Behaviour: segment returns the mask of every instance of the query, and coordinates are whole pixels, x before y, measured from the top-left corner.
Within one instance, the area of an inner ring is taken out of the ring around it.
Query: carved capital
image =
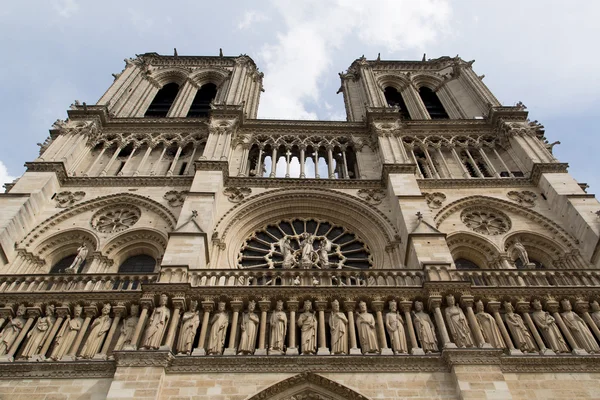
[[[371,303],[371,305],[372,309],[376,312],[382,312],[385,302],[381,300],[373,300]]]
[[[205,300],[201,302],[202,307],[205,313],[206,312],[212,312],[214,308],[214,301],[210,300]]]
[[[351,313],[351,312],[355,311],[356,307],[356,301],[352,300],[345,300],[344,303],[344,307],[346,311]]]
[[[239,312],[243,307],[243,302],[240,300],[233,300],[229,302],[231,307],[234,312]]]
[[[314,303],[317,311],[325,311],[327,308],[327,301],[321,300],[316,300]]]
[[[493,300],[489,300],[487,304],[487,309],[488,307],[489,312],[494,313],[499,311],[501,306],[501,304],[499,301]]]
[[[63,319],[70,315],[70,309],[68,305],[62,305],[57,307],[56,308],[55,313],[59,318],[63,318]]]
[[[590,306],[590,304],[586,301],[582,299],[577,299],[575,302],[574,307],[577,312],[581,313],[585,313],[589,312]]]
[[[27,308],[27,314],[26,312],[27,318],[36,318],[42,315],[42,309],[41,305],[35,305],[35,306]]]
[[[84,314],[86,317],[87,318],[91,318],[95,317],[98,313],[98,308],[96,304],[92,304],[84,307]]]
[[[174,308],[177,309],[185,309],[186,305],[186,302],[185,297],[183,297],[177,296],[172,299],[172,303]]]
[[[530,310],[530,303],[527,301],[523,300],[519,300],[516,304],[516,310],[521,313],[528,313]]]
[[[290,311],[294,311],[294,312],[298,311],[298,304],[299,304],[298,300],[289,300],[286,302],[287,308]]]
[[[118,304],[114,306],[113,306],[112,310],[115,317],[117,317],[124,318],[127,314],[127,309],[125,305],[123,304]]]
[[[474,297],[471,295],[467,295],[463,294],[460,298],[460,302],[463,307],[472,308],[473,306],[474,301]]]
[[[398,304],[399,308],[403,313],[410,312],[411,312],[412,308],[412,301],[406,300],[401,300]]]
[[[260,310],[264,312],[268,312],[270,310],[271,306],[271,301],[269,300],[264,300],[264,299],[259,301],[259,306]]]
[[[560,310],[559,303],[557,300],[553,299],[547,299],[545,303],[545,307],[547,311],[552,313],[559,312]]]
[[[428,306],[429,310],[433,310],[440,307],[442,300],[442,296],[440,295],[431,295],[428,299]]]

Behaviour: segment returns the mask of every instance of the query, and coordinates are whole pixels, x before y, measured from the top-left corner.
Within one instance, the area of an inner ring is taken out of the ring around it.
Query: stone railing
[[[0,293],[19,293],[42,292],[90,292],[113,291],[140,291],[142,283],[152,283],[157,281],[157,275],[153,274],[90,274],[70,275],[58,274],[56,275],[31,275],[9,276],[0,276]]]
[[[188,271],[186,267],[163,267],[161,271],[160,283],[180,283],[189,282],[192,287],[215,286],[234,286],[238,287],[255,286],[344,286],[355,287],[364,286],[371,287],[421,287],[425,279],[425,273],[421,270],[380,269],[372,270],[305,270],[291,269],[253,270],[223,269]]]

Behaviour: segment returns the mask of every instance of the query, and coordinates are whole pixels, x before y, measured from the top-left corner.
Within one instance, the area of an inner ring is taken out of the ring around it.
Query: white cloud
[[[6,167],[2,161],[0,161],[0,192],[3,192],[2,186],[6,183],[10,183],[16,178],[14,177],[9,175]]]
[[[65,18],[69,18],[79,11],[79,6],[75,0],[56,0],[52,3],[54,8],[60,16]]]
[[[260,117],[280,118],[317,119],[316,113],[307,111],[305,103],[319,101],[319,78],[331,67],[334,51],[339,49],[356,35],[363,44],[382,47],[390,52],[414,48],[422,48],[435,40],[446,27],[451,14],[451,10],[447,0],[424,0],[417,2],[402,0],[387,0],[376,4],[359,0],[339,0],[328,2],[313,0],[300,2],[289,0],[272,2],[283,18],[286,28],[285,33],[277,33],[275,43],[265,44],[259,53],[259,58],[265,67],[265,86],[266,92],[261,99]]]
[[[242,19],[238,24],[238,30],[243,30],[248,28],[252,25],[256,23],[267,21],[268,17],[264,14],[254,10],[250,10],[252,11],[247,11],[244,15]]]

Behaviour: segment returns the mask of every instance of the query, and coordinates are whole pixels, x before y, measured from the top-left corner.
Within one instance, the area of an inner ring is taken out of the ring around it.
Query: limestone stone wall
[[[600,373],[504,373],[504,378],[512,396],[512,400],[518,400],[541,399],[547,400],[570,399],[596,399],[600,398]]]
[[[17,379],[13,380],[0,380],[0,399],[5,400],[98,400],[105,399],[111,385],[112,379]]]

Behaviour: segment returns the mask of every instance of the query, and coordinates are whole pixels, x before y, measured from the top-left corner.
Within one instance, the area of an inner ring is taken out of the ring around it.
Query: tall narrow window
[[[426,87],[420,87],[419,90],[419,94],[432,120],[433,119],[448,119],[449,117],[437,95],[437,94],[430,89]]]
[[[149,107],[144,116],[147,117],[166,117],[176,97],[179,90],[179,85],[173,82],[168,84],[164,86],[158,91]]]
[[[192,103],[189,111],[186,117],[200,118],[204,118],[209,116],[210,106],[211,101],[216,97],[217,89],[216,85],[212,83],[207,83],[200,88],[197,92]]]
[[[387,102],[388,106],[393,107],[399,107],[400,111],[400,114],[403,119],[410,120],[410,114],[409,114],[405,103],[401,94],[395,88],[391,87],[386,87],[384,91],[384,95]]]

